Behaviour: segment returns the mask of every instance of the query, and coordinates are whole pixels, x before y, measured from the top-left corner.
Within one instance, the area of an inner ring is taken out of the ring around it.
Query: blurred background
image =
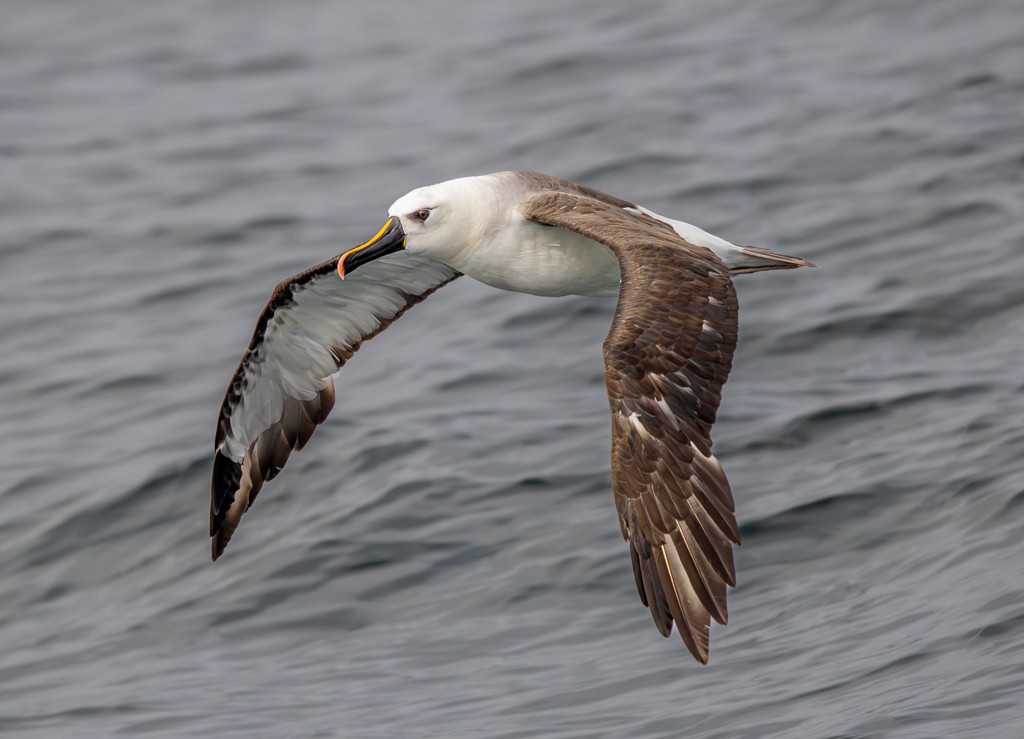
[[[1024,14],[1013,0],[627,2],[255,2],[200,0],[166,3],[7,0],[0,29],[0,305],[0,733],[13,736],[877,737],[1018,736],[1024,713],[1024,376]],[[735,240],[813,259],[821,269],[739,277],[742,338],[716,429],[716,449],[731,479],[743,532],[729,627],[713,627],[710,666],[696,665],[676,635],[663,641],[638,598],[609,492],[609,424],[600,348],[615,301],[506,294],[463,279],[432,297],[359,353],[338,379],[338,404],[330,420],[259,498],[221,561],[209,562],[207,520],[211,441],[222,392],[274,283],[374,234],[393,199],[418,185],[509,168],[534,168],[584,182]]]

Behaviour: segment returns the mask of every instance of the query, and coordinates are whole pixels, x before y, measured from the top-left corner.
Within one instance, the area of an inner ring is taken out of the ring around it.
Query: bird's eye
[[[426,221],[431,213],[431,209],[424,208],[419,210],[414,213],[415,218],[421,221]]]

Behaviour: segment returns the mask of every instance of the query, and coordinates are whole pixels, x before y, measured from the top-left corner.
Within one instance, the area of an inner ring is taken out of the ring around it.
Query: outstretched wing
[[[710,619],[727,623],[726,587],[736,585],[732,546],[740,542],[733,498],[724,472],[712,453],[710,433],[733,357],[738,332],[738,305],[727,267],[710,250],[687,243],[665,223],[607,201],[571,191],[535,194],[523,205],[522,214],[532,220],[573,231],[608,246],[618,257],[622,276],[617,310],[604,346],[607,388],[612,414],[612,478],[615,501],[624,537],[628,540],[638,591],[663,636],[670,633],[673,620],[690,652],[704,664],[708,661]]]
[[[337,273],[337,257],[278,284],[257,323],[251,340],[227,389],[217,424],[211,492],[210,527],[213,560],[220,556],[236,528],[242,515],[252,504],[263,484],[280,472],[292,450],[300,450],[333,407],[335,398],[332,376],[364,342],[386,328],[412,306],[460,275],[456,270],[427,257],[401,252],[365,264],[342,280]]]

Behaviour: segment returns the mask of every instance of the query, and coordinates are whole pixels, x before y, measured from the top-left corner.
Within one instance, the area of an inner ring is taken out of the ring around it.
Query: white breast
[[[518,218],[514,223],[495,232],[489,243],[465,250],[449,261],[451,265],[468,276],[497,288],[543,296],[582,295],[609,297],[618,295],[620,273],[617,259],[608,248],[597,242],[560,228],[546,226]]]

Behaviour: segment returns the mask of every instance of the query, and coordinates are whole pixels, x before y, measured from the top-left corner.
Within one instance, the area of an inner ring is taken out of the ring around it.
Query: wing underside
[[[335,396],[332,374],[342,367],[361,345],[391,324],[414,305],[460,275],[457,271],[433,259],[401,252],[367,263],[342,280],[336,273],[337,257],[278,284],[259,319],[249,345],[230,382],[218,418],[211,489],[210,527],[213,560],[219,557],[234,532],[243,513],[249,508],[264,484],[278,474],[292,451],[301,449],[334,406]]]

